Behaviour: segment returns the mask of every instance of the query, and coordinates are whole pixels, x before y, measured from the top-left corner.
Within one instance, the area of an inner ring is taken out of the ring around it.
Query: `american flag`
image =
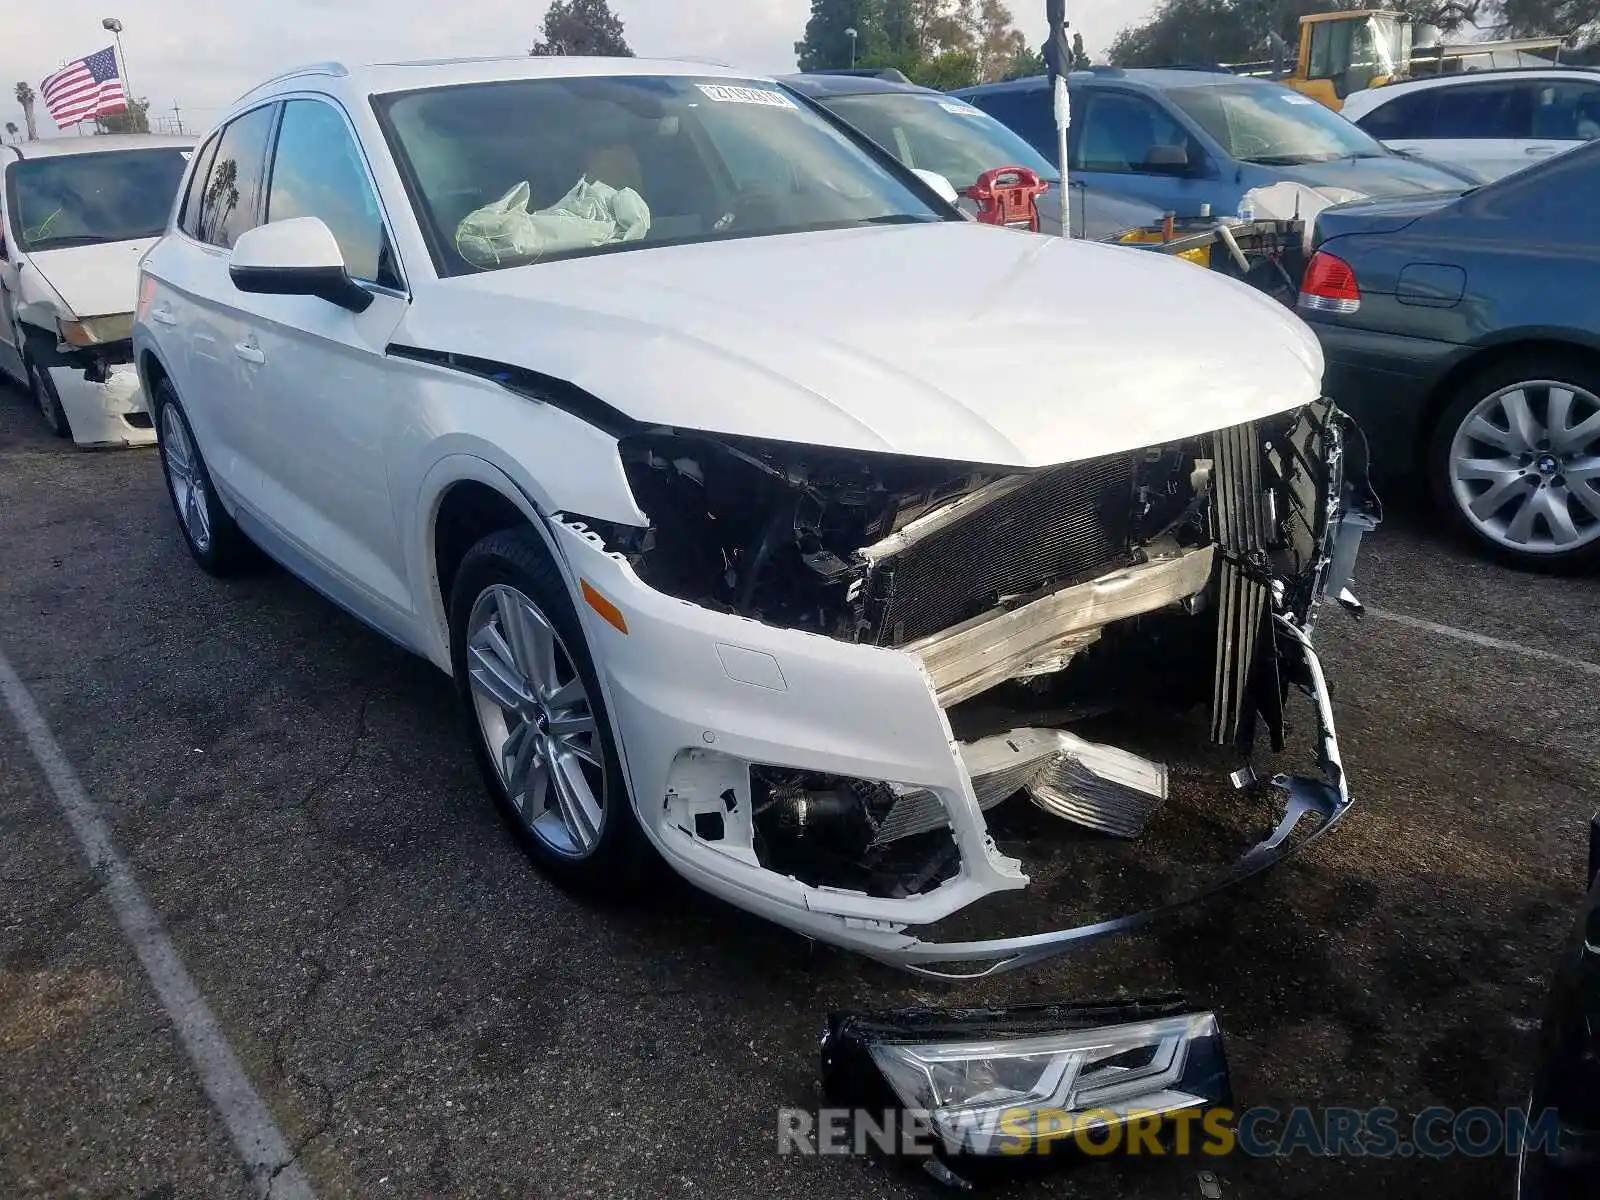
[[[58,127],[64,127],[100,116],[126,111],[127,99],[113,47],[108,47],[69,64],[43,81],[41,91],[51,118]]]

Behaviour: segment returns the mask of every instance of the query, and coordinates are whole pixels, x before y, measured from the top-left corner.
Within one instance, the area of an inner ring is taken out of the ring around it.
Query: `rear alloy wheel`
[[[156,387],[155,423],[164,476],[173,508],[186,543],[196,562],[209,573],[221,577],[231,576],[250,564],[252,547],[219,500],[191,427],[170,383],[164,379]]]
[[[48,427],[57,437],[68,438],[72,436],[72,431],[58,392],[47,370],[33,363],[29,363],[29,375],[34,399]]]
[[[1436,497],[1461,528],[1500,557],[1526,567],[1558,569],[1586,564],[1600,557],[1600,375],[1576,363],[1520,361],[1508,362],[1470,384],[1444,414],[1434,434],[1432,475]]]
[[[592,659],[568,590],[535,531],[527,529],[492,534],[470,550],[457,576],[451,602],[452,656],[459,694],[472,719],[480,768],[489,788],[540,867],[561,882],[600,896],[625,896],[646,878],[650,851],[633,811]]]

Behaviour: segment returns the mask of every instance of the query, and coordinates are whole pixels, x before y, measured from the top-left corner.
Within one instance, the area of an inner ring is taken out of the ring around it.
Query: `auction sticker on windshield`
[[[778,108],[797,109],[797,105],[782,93],[765,89],[737,86],[698,84],[699,90],[714,102],[752,104]]]

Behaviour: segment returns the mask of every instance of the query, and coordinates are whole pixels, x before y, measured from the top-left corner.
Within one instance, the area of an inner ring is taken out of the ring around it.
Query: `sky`
[[[153,117],[170,116],[177,102],[187,128],[209,127],[235,98],[265,78],[299,64],[335,59],[352,63],[438,57],[489,55],[523,52],[538,39],[545,6],[541,0],[50,0],[30,7],[30,18],[0,27],[0,124],[23,121],[13,96],[16,81],[27,80],[37,93],[42,79],[67,61],[94,52],[111,42],[100,20],[111,15],[124,22],[125,70],[137,95],[151,99]],[[794,70],[793,43],[801,37],[810,9],[809,0],[611,0],[612,9],[623,20],[630,45],[640,56],[703,56],[763,74]],[[1080,5],[1068,0],[1069,15],[1091,54],[1101,53],[1118,30],[1152,8],[1154,0],[1098,0]],[[1045,36],[1044,0],[1010,0],[1020,26],[1035,46]],[[53,130],[41,104],[36,107],[43,134]]]

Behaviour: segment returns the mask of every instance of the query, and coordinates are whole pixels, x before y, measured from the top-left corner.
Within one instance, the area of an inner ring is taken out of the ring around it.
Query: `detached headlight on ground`
[[[923,1115],[948,1152],[966,1155],[1014,1155],[1048,1149],[1050,1142],[1074,1136],[1087,1123],[1104,1129],[1175,1112],[1231,1104],[1231,1091],[1215,1015],[1190,1010],[1179,999],[944,1013],[921,1010],[886,1015],[834,1016],[823,1045],[824,1082],[832,1096],[867,1108],[887,1100],[906,1113]],[[873,1075],[889,1089],[873,1088]]]

